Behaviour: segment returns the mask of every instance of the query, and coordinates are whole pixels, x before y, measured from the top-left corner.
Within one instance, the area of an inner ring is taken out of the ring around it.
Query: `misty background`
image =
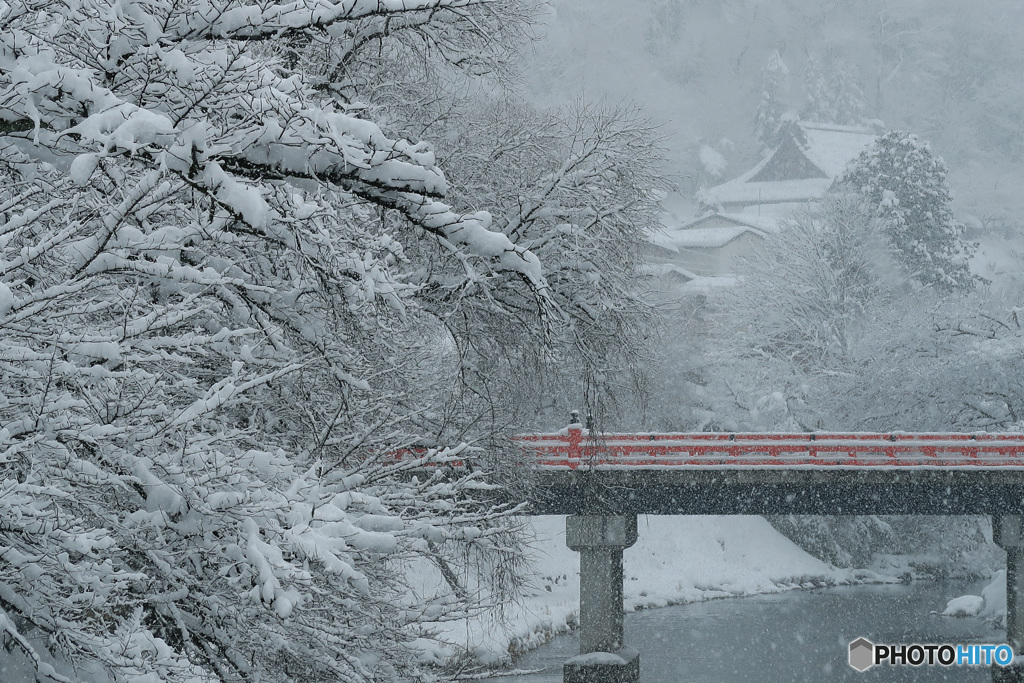
[[[553,0],[546,10],[539,40],[526,55],[526,93],[539,105],[564,105],[578,98],[636,101],[665,136],[668,168],[685,199],[699,188],[741,174],[759,159],[763,149],[755,137],[754,119],[763,84],[763,70],[777,51],[789,72],[784,85],[787,107],[799,113],[806,103],[805,78],[809,60],[815,60],[828,79],[837,75],[859,91],[865,120],[880,119],[887,128],[913,132],[929,142],[950,168],[949,180],[959,213],[984,221],[1016,221],[1024,202],[1020,195],[1020,164],[1024,150],[1024,49],[1018,35],[1024,20],[1024,7],[1008,0],[981,0],[972,3],[914,0],[841,2],[730,0],[645,0],[624,5],[613,1]],[[700,164],[700,148],[706,145],[720,152],[729,164],[716,175]]]

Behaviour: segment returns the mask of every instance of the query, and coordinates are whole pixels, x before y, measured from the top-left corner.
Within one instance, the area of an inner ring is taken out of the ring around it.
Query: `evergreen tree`
[[[858,124],[864,117],[864,96],[857,77],[853,70],[845,64],[840,62],[835,65],[828,86],[829,107],[831,114],[830,122],[840,124]]]
[[[666,54],[679,42],[683,23],[683,7],[680,0],[657,0],[652,9],[652,13],[645,30],[645,48],[648,53],[656,57]]]
[[[971,288],[974,279],[969,272],[967,261],[974,247],[960,238],[965,227],[956,220],[951,208],[952,197],[946,179],[947,169],[942,159],[931,152],[930,146],[915,135],[894,131],[880,137],[848,166],[839,183],[863,196],[875,212],[883,231],[898,259],[918,282],[947,290]]]
[[[768,148],[775,148],[781,140],[780,129],[783,122],[786,109],[783,99],[783,93],[785,81],[789,74],[788,68],[783,61],[777,49],[772,54],[762,71],[763,78],[761,96],[755,118],[756,132],[759,140]]]
[[[862,120],[864,113],[863,93],[856,75],[852,69],[842,62],[835,62],[827,78],[814,55],[809,55],[804,75],[805,104],[800,116],[805,120],[837,124],[857,124]]]
[[[821,69],[819,61],[810,53],[804,73],[805,104],[801,112],[801,119],[826,123],[834,121],[835,115],[832,109],[832,100],[830,96],[828,83]]]

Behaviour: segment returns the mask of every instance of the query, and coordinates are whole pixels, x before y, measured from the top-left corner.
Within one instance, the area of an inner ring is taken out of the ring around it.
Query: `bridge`
[[[592,433],[575,423],[555,434],[522,435],[514,439],[534,465],[530,514],[566,514],[566,545],[580,553],[580,655],[565,662],[563,672],[564,683],[633,683],[639,680],[639,653],[625,644],[623,637],[622,554],[637,540],[637,515],[808,514],[845,515],[877,514],[934,515],[986,514],[992,517],[995,541],[1007,551],[1007,642],[1014,649],[1015,661],[1010,667],[993,667],[993,681],[1024,681],[1024,434],[900,433],[775,433],[617,434]]]

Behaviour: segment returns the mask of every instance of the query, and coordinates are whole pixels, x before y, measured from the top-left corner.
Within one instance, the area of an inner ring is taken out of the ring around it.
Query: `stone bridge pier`
[[[625,647],[623,623],[623,550],[633,545],[637,539],[637,514],[623,515],[571,515],[566,518],[566,541],[569,548],[580,553],[580,655],[567,661],[563,668],[563,683],[637,683],[639,679],[639,653],[634,649]]]
[[[994,541],[1006,551],[1006,595],[1007,599],[1006,642],[1013,649],[1014,663],[1007,667],[993,666],[993,682],[998,683],[1024,683],[1024,529],[1021,515],[993,515],[992,520]]]

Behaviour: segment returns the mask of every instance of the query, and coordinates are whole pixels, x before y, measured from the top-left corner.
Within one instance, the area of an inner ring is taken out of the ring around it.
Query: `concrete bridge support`
[[[566,520],[566,542],[570,549],[580,552],[580,655],[567,661],[563,668],[563,683],[637,683],[639,679],[639,653],[634,649],[623,647],[623,550],[633,545],[637,538],[637,518],[635,514],[620,516],[588,515],[569,515]]]
[[[1006,641],[1013,649],[1014,663],[1008,667],[993,666],[993,681],[1000,683],[1024,683],[1024,529],[1021,515],[992,515],[994,541],[1007,552],[1006,580],[1007,606],[1007,618]]]

